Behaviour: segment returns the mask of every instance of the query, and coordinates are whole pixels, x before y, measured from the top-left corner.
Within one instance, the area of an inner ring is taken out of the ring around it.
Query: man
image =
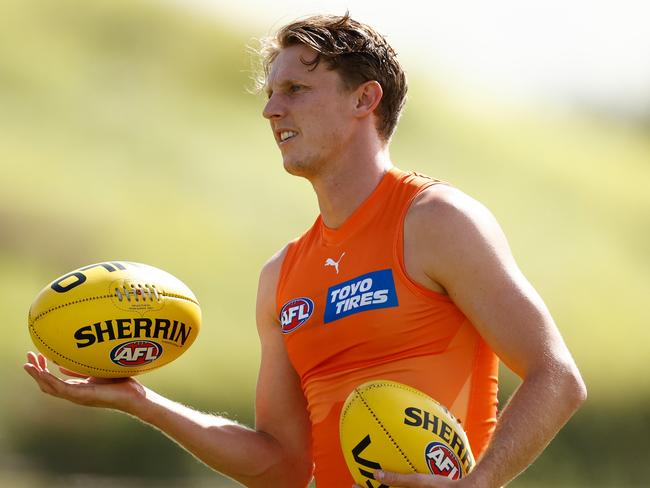
[[[423,176],[398,170],[391,165],[388,147],[406,96],[406,79],[392,49],[380,34],[348,17],[317,16],[285,26],[266,47],[264,86],[268,99],[263,115],[269,120],[287,172],[310,180],[318,199],[320,215],[311,229],[271,258],[260,273],[257,307],[257,321],[262,350],[256,401],[256,425],[254,430],[217,416],[200,413],[161,397],[134,380],[112,381],[85,379],[62,381],[48,372],[44,358],[30,353],[25,369],[47,393],[81,404],[118,409],[153,425],[210,466],[250,487],[305,487],[314,475],[319,488],[336,488],[353,484],[338,447],[337,428],[341,405],[354,385],[376,378],[397,380],[419,388],[449,407],[462,422],[479,463],[462,481],[427,475],[376,472],[375,477],[385,485],[405,487],[496,487],[506,484],[532,462],[584,400],[587,392],[576,367],[545,305],[518,269],[498,224],[483,206],[454,188]],[[496,356],[523,379],[496,422]]]

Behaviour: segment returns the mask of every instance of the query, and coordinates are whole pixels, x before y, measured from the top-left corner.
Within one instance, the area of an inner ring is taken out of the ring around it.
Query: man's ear
[[[381,100],[383,95],[383,90],[380,84],[376,80],[371,80],[361,84],[355,91],[356,97],[355,115],[360,118],[368,115],[374,112]]]

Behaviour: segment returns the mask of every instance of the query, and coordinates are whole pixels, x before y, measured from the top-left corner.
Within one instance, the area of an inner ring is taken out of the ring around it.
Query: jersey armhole
[[[291,263],[295,254],[295,249],[300,238],[295,238],[286,245],[286,250],[280,270],[276,286],[275,299],[276,312],[279,312],[283,304],[279,302],[282,295],[284,284],[286,281],[286,277],[289,271]]]
[[[403,282],[414,292],[429,298],[446,302],[452,302],[451,298],[441,293],[428,289],[411,278],[406,270],[404,259],[404,227],[406,216],[416,198],[425,190],[435,185],[449,185],[443,181],[433,180],[422,184],[415,193],[408,201],[402,210],[398,224],[398,228],[394,244],[394,258],[398,265],[397,267],[398,273]]]

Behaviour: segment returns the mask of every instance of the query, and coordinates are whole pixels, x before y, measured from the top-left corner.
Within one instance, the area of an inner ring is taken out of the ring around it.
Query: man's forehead
[[[267,85],[273,82],[282,80],[309,77],[314,76],[315,72],[320,68],[320,64],[315,70],[313,65],[305,64],[305,62],[309,62],[315,59],[318,54],[312,49],[303,45],[296,45],[281,49],[271,64],[269,74],[267,81]]]

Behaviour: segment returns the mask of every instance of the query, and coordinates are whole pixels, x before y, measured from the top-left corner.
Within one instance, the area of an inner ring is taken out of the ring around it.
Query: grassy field
[[[145,381],[156,390],[206,410],[224,412],[250,423],[259,349],[252,319],[258,270],[270,254],[310,225],[318,211],[308,183],[285,175],[267,124],[260,116],[263,99],[245,92],[250,83],[246,44],[261,32],[231,32],[226,26],[147,2],[5,0],[0,7],[0,126],[0,300],[6,333],[0,344],[0,372],[4,394],[0,398],[0,469],[2,486],[88,486],[112,486],[119,482],[106,476],[118,472],[142,486],[149,478],[179,476],[194,481],[173,486],[200,486],[209,472],[157,434],[113,414],[80,411],[42,396],[19,368],[30,342],[25,319],[32,298],[50,279],[86,263],[118,259],[141,261],[166,269],[191,285],[203,305],[205,324],[198,341],[187,355],[163,370],[148,374]],[[626,434],[623,450],[647,449],[649,381],[644,373],[650,353],[650,314],[644,304],[650,294],[650,136],[647,129],[609,120],[548,112],[515,113],[498,110],[468,110],[459,100],[419,75],[417,65],[408,66],[412,86],[408,106],[391,150],[395,164],[449,181],[488,204],[504,227],[520,266],[546,299],[590,386],[590,402],[549,456],[516,486],[544,486],[544,479],[579,487],[582,478],[594,486],[633,486],[650,467],[635,467],[631,473],[624,454],[583,474],[597,448],[583,431],[592,428],[606,437],[602,421],[622,410],[630,421],[615,425]],[[132,460],[139,450],[154,449],[156,461],[144,467]],[[593,447],[569,456],[566,450],[577,441]],[[576,462],[559,469],[565,454]],[[514,384],[506,374],[503,396]],[[92,450],[81,446],[82,440],[92,439]]]

